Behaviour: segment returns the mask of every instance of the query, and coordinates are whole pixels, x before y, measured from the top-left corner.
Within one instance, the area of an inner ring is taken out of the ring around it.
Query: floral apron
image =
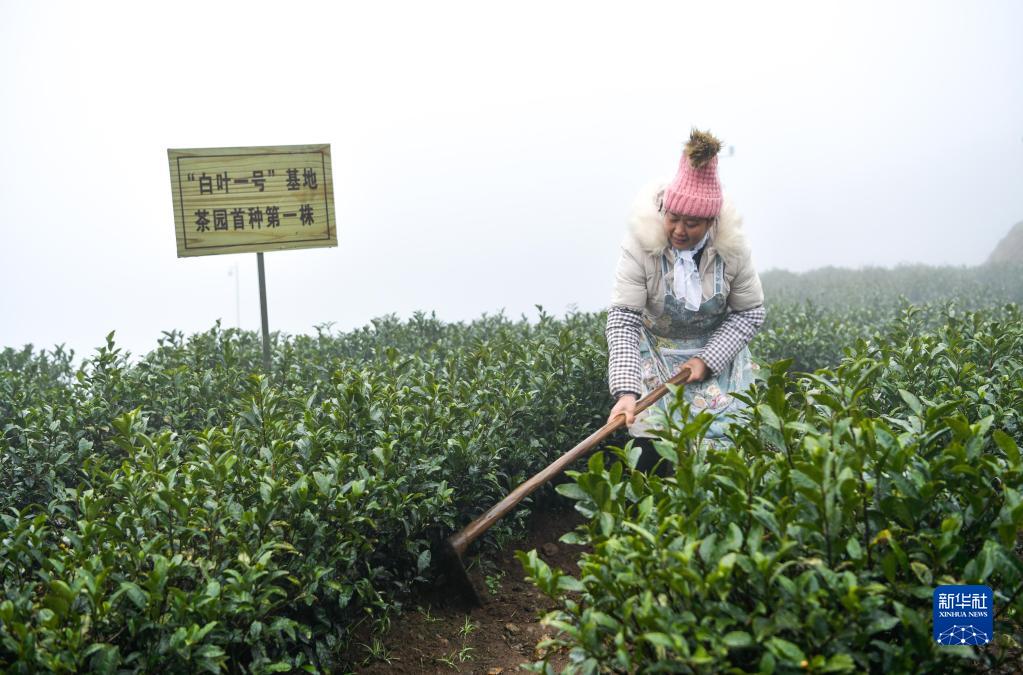
[[[714,257],[714,293],[695,310],[686,309],[684,301],[674,296],[668,274],[672,266],[664,254],[661,259],[665,291],[663,312],[656,320],[646,323],[640,333],[641,394],[645,395],[678,372],[686,361],[700,352],[728,315],[727,300],[724,290],[724,265],[720,256]],[[731,396],[730,392],[743,391],[752,383],[754,367],[748,347],[744,346],[729,364],[725,365],[717,376],[708,376],[704,381],[685,385],[683,397],[690,405],[693,414],[706,411],[716,416],[706,435],[708,439],[722,438],[729,422],[729,415],[744,404]],[[668,413],[670,395],[661,398],[654,407],[639,415],[629,431],[634,436],[651,436],[650,432],[663,426],[657,419],[660,413]]]

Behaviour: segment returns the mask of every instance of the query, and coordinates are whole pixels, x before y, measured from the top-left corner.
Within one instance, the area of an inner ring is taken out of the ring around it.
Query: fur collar
[[[630,232],[646,253],[659,256],[670,246],[664,232],[662,214],[658,211],[659,197],[667,183],[659,183],[648,184],[640,193],[635,202],[629,221]],[[711,228],[711,235],[707,247],[716,250],[726,263],[740,261],[749,254],[749,247],[742,229],[742,218],[726,196],[719,215],[717,224]]]

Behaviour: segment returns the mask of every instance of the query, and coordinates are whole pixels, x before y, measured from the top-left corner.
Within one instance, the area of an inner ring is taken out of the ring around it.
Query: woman
[[[616,400],[608,420],[624,413],[632,436],[648,438],[657,426],[651,410],[635,415],[636,400],[687,366],[692,370],[683,394],[694,412],[707,411],[715,416],[706,438],[721,438],[728,422],[725,416],[741,404],[729,394],[746,388],[753,379],[753,365],[747,345],[765,320],[763,291],[735,210],[723,200],[717,169],[720,142],[711,134],[694,130],[685,148],[676,176],[669,184],[646,190],[638,200],[630,221],[630,231],[623,241],[606,329],[609,352],[609,387]],[[666,411],[669,397],[665,397],[657,404]]]

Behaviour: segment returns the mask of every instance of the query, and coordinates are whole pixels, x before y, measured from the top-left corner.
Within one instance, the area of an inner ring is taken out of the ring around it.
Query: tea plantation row
[[[546,621],[565,633],[554,642],[572,651],[568,672],[810,672],[943,673],[988,671],[1008,659],[1019,661],[1023,639],[1023,466],[1019,446],[1023,441],[1023,314],[1013,305],[977,313],[908,309],[883,332],[855,344],[837,367],[794,377],[780,362],[747,393],[750,406],[731,429],[731,446],[710,448],[699,440],[709,420],[704,413],[685,426],[671,425],[657,448],[669,469],[665,478],[633,470],[639,453],[630,446],[595,456],[573,482],[559,487],[592,520],[567,539],[592,546],[577,580],[549,567],[533,553],[519,555],[539,587],[565,604]],[[938,646],[932,637],[932,592],[941,584],[988,584],[994,591],[996,647]]]
[[[578,440],[579,431],[601,424],[609,406],[605,383],[606,357],[597,315],[573,315],[559,321],[545,315],[536,325],[492,316],[466,325],[447,325],[421,315],[406,323],[387,318],[347,335],[277,339],[273,380],[253,375],[261,356],[255,335],[217,328],[186,340],[175,332],[133,367],[111,341],[75,370],[67,354],[4,351],[0,383],[0,482],[0,670],[11,672],[100,670],[273,672],[297,669],[326,672],[345,668],[360,653],[350,642],[359,625],[385,618],[415,582],[433,577],[430,548]],[[524,510],[497,527],[498,540],[521,527]]]
[[[275,336],[273,373],[259,377],[260,346],[257,334],[216,328],[190,337],[168,331],[155,350],[133,365],[111,339],[78,367],[63,349],[0,351],[0,671],[127,671],[328,672],[347,669],[364,656],[353,644],[354,634],[382,627],[419,583],[433,583],[437,572],[431,556],[440,541],[603,422],[608,409],[603,314],[572,314],[560,320],[543,314],[537,323],[488,316],[468,324],[445,324],[422,314],[406,322],[384,317],[357,331],[336,335],[321,327],[316,336]],[[876,349],[877,341],[855,347],[856,340],[895,329],[916,337],[963,311],[930,304],[905,323],[906,304],[860,292],[859,307],[844,307],[764,279],[769,292],[789,299],[770,303],[768,324],[752,346],[764,362],[790,357],[801,370],[839,362],[845,348]],[[1004,390],[981,389],[988,371],[977,368],[958,395],[988,404]],[[522,528],[525,508],[498,525],[485,542],[500,547]],[[776,373],[774,386],[797,411],[799,384]],[[987,302],[1014,298],[1020,289],[1010,286],[969,297]],[[910,369],[899,385],[926,398],[926,385]],[[749,435],[760,437],[765,406],[759,401]],[[763,463],[778,457],[776,439],[764,444]],[[818,420],[808,412],[791,423],[807,430]],[[942,288],[954,296],[958,287],[941,273]],[[894,533],[881,514],[871,526]],[[1015,436],[1004,417],[990,423]]]

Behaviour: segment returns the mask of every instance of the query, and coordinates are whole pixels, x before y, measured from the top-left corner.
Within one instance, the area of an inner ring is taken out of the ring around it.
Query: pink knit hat
[[[708,132],[703,132],[693,129],[682,156],[676,176],[663,193],[663,209],[675,213],[693,217],[708,218],[717,216],[721,208],[723,200],[721,187],[717,174],[718,155],[721,145],[720,141]]]

